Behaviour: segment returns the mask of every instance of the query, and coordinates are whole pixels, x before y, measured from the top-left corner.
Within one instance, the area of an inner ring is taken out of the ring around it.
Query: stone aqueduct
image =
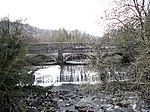
[[[101,55],[104,55],[110,53],[115,53],[116,51],[116,47],[110,43],[97,44],[93,43],[72,43],[64,42],[62,43],[49,43],[35,44],[29,45],[28,50],[28,52],[27,57],[31,57],[33,58],[39,56],[44,56],[51,57],[55,62],[60,63],[64,62],[70,59],[72,59],[76,57],[81,57],[82,60],[82,57],[92,58],[96,56],[96,50],[100,50],[101,51]]]

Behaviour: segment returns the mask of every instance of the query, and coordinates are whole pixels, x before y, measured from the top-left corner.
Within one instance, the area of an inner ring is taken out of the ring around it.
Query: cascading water
[[[56,85],[64,83],[73,83],[77,84],[81,83],[94,82],[98,81],[98,75],[96,71],[92,70],[90,70],[87,66],[83,65],[77,65],[79,66],[73,65],[67,65],[69,66],[65,65],[61,66],[57,65],[53,65],[55,66],[51,66],[41,69],[37,70],[34,75],[35,75],[35,83],[34,83],[35,85],[48,86],[53,84]]]

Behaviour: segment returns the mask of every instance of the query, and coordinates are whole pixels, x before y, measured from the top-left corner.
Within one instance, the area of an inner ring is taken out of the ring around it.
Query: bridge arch
[[[95,45],[92,43],[50,43],[46,44],[42,43],[44,44],[36,44],[30,45],[28,49],[28,53],[32,55],[38,55],[34,57],[32,57],[33,61],[36,59],[40,60],[44,63],[45,61],[48,62],[52,61],[58,63],[58,64],[62,64],[66,61],[71,60],[69,61],[75,60],[75,61],[79,59],[79,61],[81,61],[85,59],[89,60],[96,59],[97,55],[98,55],[95,49],[94,47],[93,49],[93,44],[94,46],[98,46],[101,47],[97,50],[100,52],[99,56],[100,55],[105,58],[105,57],[109,56],[106,54],[111,54],[112,52],[116,52],[116,50],[114,46],[110,45],[106,46],[105,44],[95,44]]]
[[[38,64],[46,62],[55,62],[57,60],[56,56],[52,55],[40,54],[36,54],[38,55],[30,55],[26,56],[26,60],[29,64],[30,63],[34,65],[35,63],[35,65]]]
[[[80,60],[86,60],[84,59],[89,60],[96,58],[95,57],[95,56],[89,53],[70,53],[72,54],[67,54],[62,57],[64,57],[64,61],[70,61],[75,60],[73,61]]]

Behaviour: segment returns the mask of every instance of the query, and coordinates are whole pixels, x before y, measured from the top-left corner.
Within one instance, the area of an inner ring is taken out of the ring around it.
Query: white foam
[[[62,73],[61,68],[59,65],[55,65],[53,66],[49,66],[49,67],[37,70],[34,74],[35,76],[35,81],[34,85],[37,85],[45,87],[53,85],[54,86],[59,86],[63,84],[82,84],[86,83],[95,84],[97,83],[97,73],[93,71],[87,70],[84,69],[83,66],[77,66],[79,67],[75,66],[74,68],[69,68],[65,67],[63,73],[63,82],[60,82],[61,77],[60,73],[61,71]]]
[[[47,68],[37,70],[34,74],[35,76],[35,85],[39,85],[44,86],[52,85],[53,84],[57,82],[55,81],[57,81],[60,74],[60,66],[56,65],[58,66],[51,66]],[[38,81],[40,80],[43,81],[39,83]]]

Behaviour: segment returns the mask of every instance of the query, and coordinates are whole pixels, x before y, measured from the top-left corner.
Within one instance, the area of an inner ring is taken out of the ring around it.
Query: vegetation
[[[28,72],[32,70],[24,66],[26,66],[27,65],[25,56],[27,52],[27,48],[29,43],[35,42],[32,35],[34,35],[30,31],[29,27],[28,27],[19,20],[12,22],[7,18],[5,18],[0,21],[0,82],[0,107],[1,107],[0,111],[3,112],[25,112],[26,110],[26,105],[24,101],[24,96],[28,95],[32,93],[33,94],[44,94],[49,90],[50,90],[52,86],[44,88],[44,87],[37,86],[33,86],[34,81],[34,77],[33,73],[37,70],[33,70],[32,72]]]
[[[31,85],[33,82],[34,76],[33,78],[32,74],[28,74],[26,70],[24,68],[24,63],[25,65],[24,59],[26,51],[27,40],[29,39],[28,35],[24,32],[24,28],[23,24],[19,21],[9,22],[11,21],[7,18],[5,18],[0,21],[0,82],[0,102],[1,112],[23,112],[23,106],[20,101],[22,95],[23,95],[22,91],[20,91],[19,86]]]
[[[129,90],[139,91],[141,93],[141,97],[147,99],[145,100],[150,100],[150,21],[150,9],[149,5],[150,1],[144,0],[127,0],[123,1],[119,0],[117,0],[114,2],[120,5],[118,5],[113,8],[111,13],[105,14],[108,16],[104,18],[112,23],[111,24],[111,28],[109,25],[109,28],[104,36],[109,37],[111,38],[111,42],[113,40],[114,45],[118,46],[117,47],[117,51],[122,53],[121,58],[119,58],[120,62],[121,62],[119,66],[124,66],[128,75],[128,80],[124,80],[123,85],[128,85],[124,87],[124,89]],[[120,81],[116,79],[116,75],[122,75],[114,73],[118,67],[114,62],[115,58],[104,58],[100,57],[97,62],[97,64],[102,71],[103,69],[108,76],[108,72],[109,70],[111,74],[111,77],[115,78],[116,83],[120,84]],[[112,83],[106,82],[106,84],[105,89],[113,87],[116,87]],[[119,90],[123,87],[121,86],[120,86],[119,87],[114,89],[116,90],[114,91]],[[99,76],[101,76],[105,73],[101,73],[101,75]],[[110,84],[111,84],[113,85],[111,87]],[[107,66],[107,71],[106,69]]]
[[[93,39],[94,36],[87,34],[76,29],[77,30],[69,31],[64,28],[60,28],[57,30],[46,30],[38,29],[34,28],[36,29],[32,31],[36,32],[32,34],[34,34],[34,38],[37,40],[34,42],[41,43],[45,43],[60,42],[86,42],[92,39]]]

